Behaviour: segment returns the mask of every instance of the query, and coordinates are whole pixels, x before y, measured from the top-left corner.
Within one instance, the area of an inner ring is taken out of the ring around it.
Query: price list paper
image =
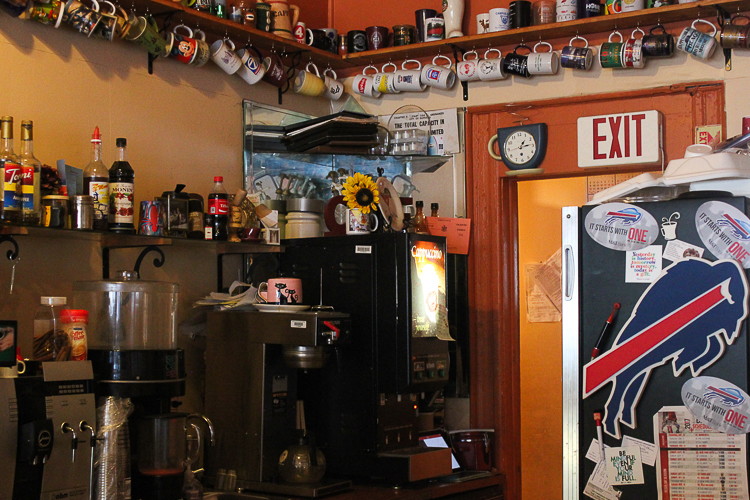
[[[654,432],[658,450],[656,466],[659,496],[659,500],[740,500],[749,499],[746,456],[747,442],[746,435],[726,434],[712,429],[698,419],[685,406],[664,407],[654,415]]]

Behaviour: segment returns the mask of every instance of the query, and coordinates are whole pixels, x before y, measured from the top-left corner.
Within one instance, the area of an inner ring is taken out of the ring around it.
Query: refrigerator
[[[652,500],[663,499],[738,499],[747,498],[747,434],[740,433],[721,434],[684,407],[683,387],[687,381],[721,380],[720,386],[744,400],[748,389],[747,274],[750,244],[750,207],[746,198],[726,196],[704,197],[693,192],[683,199],[637,203],[616,203],[562,209],[563,375],[563,499],[568,500],[591,498]],[[600,458],[599,430],[605,446],[626,450]],[[748,401],[743,401],[734,410],[748,409]],[[594,413],[602,415],[600,430]]]

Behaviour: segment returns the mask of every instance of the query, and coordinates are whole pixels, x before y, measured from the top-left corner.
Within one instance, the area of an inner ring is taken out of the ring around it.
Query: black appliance
[[[392,233],[380,234],[288,240],[280,257],[282,275],[302,279],[306,303],[329,305],[351,316],[352,330],[351,343],[341,348],[338,362],[300,377],[298,393],[306,402],[308,428],[314,433],[328,460],[328,469],[333,475],[378,478],[394,482],[412,481],[451,473],[450,455],[418,447],[417,406],[419,394],[442,390],[449,381],[449,332],[446,303],[446,238],[416,234]]]
[[[734,340],[712,364],[704,367],[699,357],[725,335],[711,333],[723,326],[721,318],[709,314],[696,321],[703,331],[711,334],[681,347],[657,353],[657,349],[667,345],[676,334],[661,344],[632,361],[607,383],[585,397],[585,366],[592,361],[592,352],[616,302],[621,305],[609,332],[603,336],[597,360],[637,335],[617,337],[631,323],[655,319],[650,325],[664,324],[667,317],[692,300],[693,288],[701,290],[701,282],[688,283],[677,281],[657,296],[648,295],[653,282],[635,282],[638,278],[633,275],[626,281],[626,268],[634,268],[636,273],[647,268],[627,256],[634,242],[662,247],[659,257],[663,270],[691,258],[699,258],[710,264],[719,260],[703,239],[724,239],[730,234],[731,226],[722,222],[717,224],[706,218],[708,213],[750,213],[747,197],[706,197],[697,192],[675,200],[626,204],[620,203],[580,207],[564,207],[562,212],[563,242],[563,466],[565,500],[588,498],[583,492],[598,463],[585,457],[598,432],[593,413],[606,408],[603,437],[605,446],[621,446],[621,439],[627,436],[655,444],[654,415],[663,407],[682,407],[681,387],[693,377],[692,369],[700,370],[700,376],[719,377],[747,391],[749,386],[747,320],[743,321]],[[624,497],[651,500],[660,499],[659,488],[669,486],[669,478],[660,478],[658,467],[643,464],[643,484],[614,486]],[[644,377],[635,376],[628,382],[631,368],[652,358],[655,362]],[[684,458],[688,478],[696,478],[702,465],[689,465],[691,458]],[[704,485],[707,499],[711,488],[722,487],[706,474]],[[717,471],[725,466],[722,458],[715,466]],[[673,451],[666,450],[662,459],[666,461]],[[634,401],[635,412],[630,418],[630,405]],[[620,404],[621,420],[614,421]],[[679,498],[694,498],[691,493]],[[686,360],[696,366],[683,365]],[[619,429],[619,439],[613,429]]]

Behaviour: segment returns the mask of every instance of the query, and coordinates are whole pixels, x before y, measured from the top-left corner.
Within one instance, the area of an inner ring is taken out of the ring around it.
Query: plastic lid
[[[437,209],[439,208],[439,204],[437,203],[431,203],[431,209]]]
[[[41,305],[58,306],[67,305],[67,297],[52,297],[42,296],[40,302]]]
[[[116,141],[116,147],[125,147],[127,146],[127,142],[126,138],[117,138]]]
[[[77,323],[79,322],[88,323],[88,311],[80,309],[63,309],[60,314],[61,319],[63,323]]]
[[[423,207],[423,201],[416,201],[415,205],[417,206],[415,207]]]
[[[100,127],[96,126],[94,131],[92,135],[92,141],[90,142],[101,142],[101,138],[99,128]]]
[[[221,176],[215,176],[214,178],[214,182],[223,182],[223,177]]]

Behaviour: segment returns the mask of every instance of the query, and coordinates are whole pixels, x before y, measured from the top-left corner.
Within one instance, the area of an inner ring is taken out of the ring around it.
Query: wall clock
[[[510,127],[498,128],[497,134],[492,137],[488,144],[488,150],[492,158],[503,162],[510,171],[505,175],[515,175],[543,173],[543,169],[539,168],[545,157],[547,146],[548,133],[546,123],[539,124],[519,125]],[[500,155],[494,154],[494,142],[497,142]]]

